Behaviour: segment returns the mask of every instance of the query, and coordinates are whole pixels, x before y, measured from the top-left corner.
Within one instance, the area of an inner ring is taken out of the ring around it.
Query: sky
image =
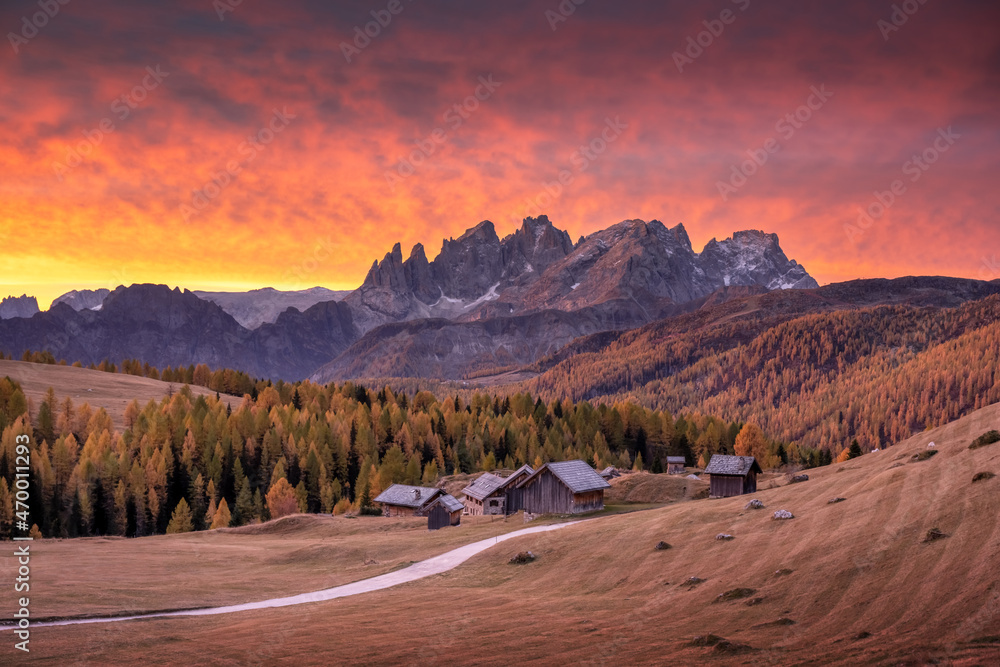
[[[574,239],[628,218],[684,224],[696,248],[741,229],[777,232],[783,248],[822,284],[858,278],[939,275],[1000,279],[1000,30],[1000,6],[991,1],[821,2],[742,0],[632,2],[592,0],[486,3],[385,0],[358,2],[208,0],[103,2],[99,0],[12,0],[0,7],[0,126],[0,295],[32,293],[43,308],[65,290],[147,282],[198,289],[356,287],[393,244],[423,244],[432,259],[442,242],[488,218],[502,238],[527,215],[545,214]]]

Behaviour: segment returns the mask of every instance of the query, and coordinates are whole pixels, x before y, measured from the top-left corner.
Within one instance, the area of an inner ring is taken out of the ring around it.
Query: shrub
[[[384,512],[380,508],[372,506],[366,507],[361,507],[358,512],[359,516],[382,516]]]
[[[942,539],[949,536],[938,528],[933,528],[929,530],[928,529],[924,542],[930,542]]]
[[[1000,441],[1000,433],[996,430],[991,430],[976,438],[970,445],[969,449],[975,449],[993,444]]]
[[[747,588],[735,588],[718,595],[715,602],[722,602],[743,599],[750,597],[756,592],[755,589]]]
[[[934,449],[928,449],[915,454],[911,458],[911,460],[916,461],[924,461],[938,454],[938,450]]]

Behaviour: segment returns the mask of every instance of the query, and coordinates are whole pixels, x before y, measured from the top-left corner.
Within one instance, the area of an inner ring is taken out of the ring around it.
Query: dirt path
[[[55,621],[32,623],[31,627],[41,627],[116,622],[151,618],[216,615],[269,608],[290,606],[330,600],[384,589],[451,570],[470,558],[503,541],[526,535],[556,530],[581,522],[573,521],[564,523],[531,527],[478,541],[452,550],[440,555],[413,564],[403,569],[367,579],[318,591],[292,596],[236,605],[185,610],[156,612],[129,616],[80,618]],[[13,629],[12,625],[0,629]]]

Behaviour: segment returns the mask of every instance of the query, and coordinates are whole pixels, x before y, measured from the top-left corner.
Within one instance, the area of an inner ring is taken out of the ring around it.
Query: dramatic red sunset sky
[[[350,2],[69,1],[48,18],[36,3],[20,0],[0,8],[0,119],[5,132],[0,148],[0,292],[35,294],[42,306],[67,289],[150,282],[205,289],[356,287],[372,262],[399,240],[405,251],[420,241],[433,258],[442,240],[489,218],[503,237],[527,214],[545,213],[575,238],[630,217],[685,224],[696,247],[746,227],[778,232],[785,253],[801,262],[821,283],[857,278],[928,274],[1000,279],[1000,30],[1000,9],[995,2],[904,1],[893,18],[893,2],[618,2],[575,0],[537,2],[465,3],[418,0]],[[344,49],[374,12],[392,20],[362,48]],[[859,227],[858,214],[900,181],[884,215]],[[747,178],[729,179],[751,151],[768,159]],[[239,173],[218,189],[211,180],[229,166]],[[933,164],[911,162],[926,151]],[[720,182],[738,186],[720,195]]]

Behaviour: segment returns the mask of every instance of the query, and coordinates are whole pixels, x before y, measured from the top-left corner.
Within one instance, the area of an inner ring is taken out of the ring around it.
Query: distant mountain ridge
[[[267,288],[246,293],[192,292],[151,285],[135,285],[114,290],[78,291],[61,296],[49,311],[29,320],[13,318],[0,327],[0,349],[19,356],[26,349],[48,349],[58,357],[88,363],[134,357],[158,366],[204,363],[217,367],[227,366],[262,376],[289,379],[335,379],[406,373],[419,377],[459,378],[494,368],[526,365],[553,354],[582,335],[629,329],[749,292],[818,286],[801,265],[785,256],[775,235],[757,231],[738,232],[728,239],[710,241],[700,253],[694,252],[683,224],[670,228],[657,221],[626,220],[573,243],[568,233],[555,227],[546,216],[525,219],[520,228],[501,239],[490,221],[483,221],[457,238],[446,239],[432,262],[418,243],[405,261],[399,244],[372,266],[360,288],[346,295],[322,288],[287,293]]]
[[[20,297],[11,296],[5,297],[0,303],[0,319],[23,318],[30,317],[39,312],[37,301],[35,297],[22,294]]]

